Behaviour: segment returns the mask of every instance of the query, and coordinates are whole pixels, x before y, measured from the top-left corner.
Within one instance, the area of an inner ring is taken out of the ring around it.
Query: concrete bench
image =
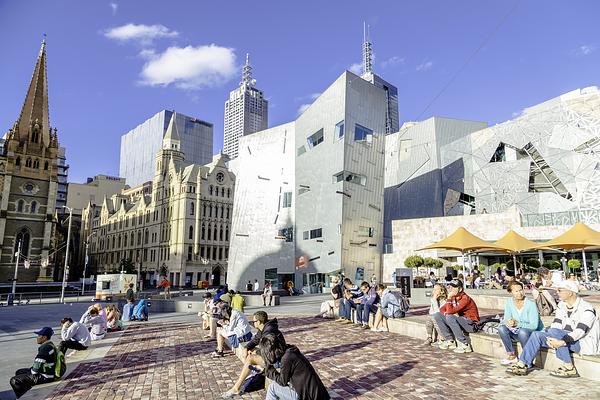
[[[262,294],[244,294],[243,297],[245,301],[245,306],[248,307],[254,306],[257,307],[263,307],[263,301]],[[272,300],[271,305],[274,306],[280,305],[280,296],[276,294],[272,294]],[[265,300],[268,302],[268,299]]]

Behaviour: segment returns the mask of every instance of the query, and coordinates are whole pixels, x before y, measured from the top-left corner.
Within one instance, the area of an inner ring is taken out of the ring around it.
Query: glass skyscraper
[[[120,164],[120,176],[126,179],[127,186],[136,186],[153,179],[155,170],[155,156],[162,146],[163,137],[166,131],[173,112],[164,109],[121,137]],[[185,155],[186,163],[204,165],[212,162],[213,130],[213,124],[182,114],[178,112],[175,117],[181,143],[181,150]]]

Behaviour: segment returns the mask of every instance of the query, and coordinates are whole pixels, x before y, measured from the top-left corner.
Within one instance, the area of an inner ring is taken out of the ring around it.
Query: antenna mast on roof
[[[372,45],[370,41],[370,27],[363,21],[363,75],[372,73]]]

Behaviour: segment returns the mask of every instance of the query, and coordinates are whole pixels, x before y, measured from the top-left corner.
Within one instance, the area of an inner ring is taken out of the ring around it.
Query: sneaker
[[[345,322],[346,320],[346,318],[341,317],[337,319],[336,318],[335,322]]]
[[[216,350],[211,354],[212,356],[213,357],[224,357],[224,353],[225,352]]]
[[[506,371],[506,373],[510,374],[510,375],[523,376],[527,375],[529,373],[529,369],[527,367],[523,362],[520,361],[510,366]]]
[[[222,394],[221,398],[225,399],[232,398],[236,396],[241,396],[241,394],[242,393],[233,391],[231,389]]]
[[[363,324],[362,327],[363,329],[367,330],[371,329],[369,325],[367,324]]]
[[[453,349],[454,353],[460,353],[458,354],[464,353],[468,353],[473,352],[472,346],[469,344],[465,344],[460,342],[459,341],[457,346],[454,350]]]
[[[441,341],[439,345],[439,348],[443,350],[451,350],[456,348],[456,343],[455,345],[454,341],[450,341],[444,340],[445,341]]]
[[[434,340],[430,337],[428,337],[423,343],[423,345],[432,345],[433,341]]]
[[[580,376],[577,371],[575,367],[573,365],[571,368],[567,368],[564,366],[562,366],[557,369],[553,371],[550,372],[550,375],[555,377],[564,378],[575,378]]]
[[[352,324],[354,323],[350,320],[344,319],[345,320],[341,321],[341,323],[348,324]]]
[[[441,340],[437,340],[439,341],[432,342],[429,344],[433,347],[439,347],[442,342]]]
[[[507,356],[506,358],[501,360],[500,363],[501,365],[506,366],[516,363],[519,361],[517,357],[513,355],[511,358],[511,356]]]

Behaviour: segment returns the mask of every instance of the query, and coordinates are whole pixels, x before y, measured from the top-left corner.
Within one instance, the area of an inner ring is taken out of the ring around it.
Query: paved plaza
[[[495,360],[476,354],[458,355],[423,345],[418,340],[390,333],[374,333],[349,325],[341,325],[330,320],[305,316],[301,317],[279,317],[280,324],[288,342],[297,345],[314,365],[334,399],[522,399],[533,395],[537,399],[600,399],[600,387],[597,383],[583,379],[565,381],[548,376],[548,371],[537,370],[524,378],[508,377]],[[242,363],[231,353],[223,358],[210,358],[216,343],[203,339],[203,332],[196,321],[157,321],[144,324],[131,324],[103,359],[81,363],[68,378],[44,398],[56,400],[113,399],[117,400],[166,399],[217,399],[234,381]],[[244,395],[242,399],[264,399],[265,391]]]

